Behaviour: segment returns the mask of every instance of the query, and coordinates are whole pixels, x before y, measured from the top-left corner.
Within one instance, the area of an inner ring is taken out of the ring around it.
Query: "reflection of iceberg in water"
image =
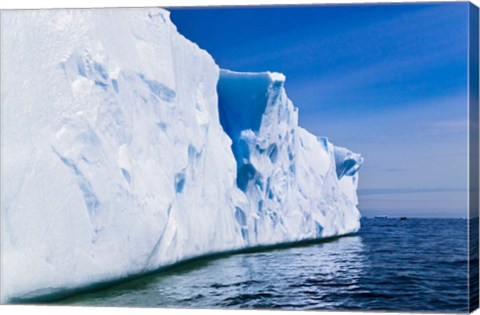
[[[226,256],[216,259],[202,259],[149,278],[145,278],[103,291],[60,303],[104,306],[113,305],[179,307],[321,309],[343,310],[422,311],[466,313],[468,309],[468,271],[467,220],[453,219],[412,219],[402,223],[399,219],[381,220],[368,219],[362,221],[362,229],[359,235],[340,238],[333,241],[306,246]]]
[[[358,280],[361,276],[366,259],[364,253],[365,249],[360,236],[354,236],[341,238],[333,242],[326,243],[321,245],[322,249],[315,255],[318,262],[318,266],[316,275],[321,275],[325,277],[322,281],[330,277],[339,281],[339,277],[344,278],[352,284]]]
[[[360,289],[360,285],[366,261],[364,246],[360,235],[340,238],[330,242],[316,244],[308,246],[228,256],[219,259],[199,261],[187,266],[149,278],[140,279],[135,282],[105,291],[84,296],[67,302],[78,303],[84,305],[114,305],[180,307],[225,307],[312,308],[332,309],[344,306],[341,301],[347,300],[350,294],[368,294]]]

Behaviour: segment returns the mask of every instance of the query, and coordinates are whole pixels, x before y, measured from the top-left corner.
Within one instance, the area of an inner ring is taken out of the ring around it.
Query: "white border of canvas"
[[[403,0],[404,1],[393,0],[295,0],[202,0],[122,0],[71,0],[67,1],[63,0],[16,0],[12,1],[4,1],[0,2],[0,9],[31,9],[54,8],[130,7],[155,6],[161,7],[176,6],[223,5],[257,5],[288,4],[346,4],[350,3],[425,2],[427,1]],[[55,315],[59,314],[86,315],[84,314],[95,315],[103,314],[128,315],[132,314],[139,315],[156,315],[160,314],[183,315],[240,315],[244,314],[265,315],[309,315],[314,314],[323,315],[332,314],[332,311],[316,311],[316,312],[256,310],[252,311],[219,309],[215,310],[209,309],[170,309],[148,308],[119,308],[56,306],[23,306],[1,305],[0,308],[1,315],[14,314],[22,314]],[[406,313],[368,312],[347,312],[335,311],[334,314],[355,315],[402,315]],[[480,7],[480,0],[471,0],[471,2]],[[453,2],[450,0],[436,0],[430,2]],[[474,314],[480,314],[478,309]]]

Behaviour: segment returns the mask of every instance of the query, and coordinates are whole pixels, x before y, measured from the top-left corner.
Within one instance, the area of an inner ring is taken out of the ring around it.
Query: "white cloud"
[[[468,121],[465,119],[456,119],[452,120],[446,120],[434,121],[426,122],[424,126],[424,134],[426,135],[435,136],[451,134],[464,133],[466,135],[468,128]]]

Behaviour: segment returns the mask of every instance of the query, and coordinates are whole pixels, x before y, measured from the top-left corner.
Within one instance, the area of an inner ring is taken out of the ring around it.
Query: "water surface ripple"
[[[467,311],[468,288],[467,269],[467,220],[457,219],[411,219],[403,221],[396,219],[362,219],[362,229],[357,235],[339,238],[332,241],[305,246],[226,256],[221,258],[200,260],[174,269],[124,283],[104,290],[81,295],[58,302],[64,304],[108,306],[215,308],[279,308],[288,309],[411,310],[452,312]]]

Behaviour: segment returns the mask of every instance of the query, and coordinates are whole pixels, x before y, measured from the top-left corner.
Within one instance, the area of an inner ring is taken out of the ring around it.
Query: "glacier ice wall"
[[[245,74],[221,71],[209,54],[179,34],[164,9],[129,9],[1,11],[1,300],[34,297],[147,272],[191,257],[254,246],[345,234],[359,229],[359,213],[356,207],[357,170],[362,161],[360,156],[342,148],[334,147],[326,138],[317,138],[297,125],[297,111],[286,97],[283,76],[275,73]]]

